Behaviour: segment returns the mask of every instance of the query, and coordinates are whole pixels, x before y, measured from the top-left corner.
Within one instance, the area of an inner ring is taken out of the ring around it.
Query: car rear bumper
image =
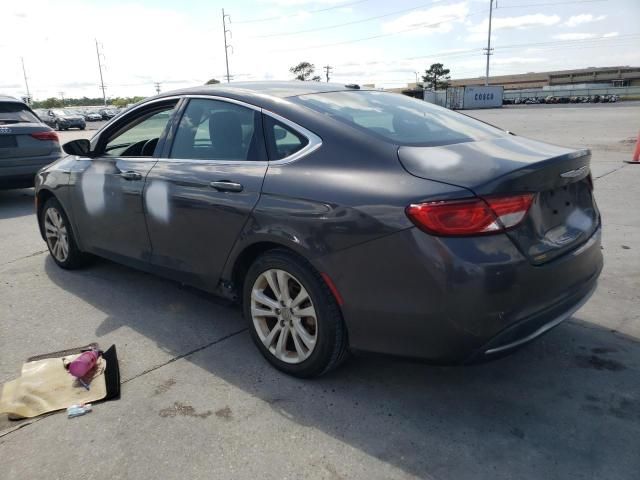
[[[31,157],[27,157],[16,159],[0,159],[0,188],[11,187],[15,185],[32,185],[36,174],[40,169],[54,162],[59,159],[61,155],[57,150],[54,154],[43,156]],[[3,165],[3,163],[11,163],[11,165]]]
[[[600,247],[600,228],[580,247],[543,265],[533,266],[504,234],[471,238],[437,238],[413,228],[321,258],[316,265],[331,277],[344,300],[343,313],[352,349],[419,358],[442,363],[466,363],[491,358],[514,349],[544,333],[575,312],[589,297],[595,288],[603,263]]]

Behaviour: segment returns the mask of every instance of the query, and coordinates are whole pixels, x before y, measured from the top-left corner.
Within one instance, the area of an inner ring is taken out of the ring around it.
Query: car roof
[[[170,92],[165,92],[165,94],[185,94],[206,95],[225,94],[248,95],[252,96],[257,95],[284,98],[316,93],[354,90],[355,86],[333,83],[327,83],[312,81],[256,81],[254,82],[243,82],[223,83],[193,87],[183,89]]]
[[[8,102],[19,103],[23,104],[25,103],[21,100],[10,96],[4,95],[0,95],[0,102]]]

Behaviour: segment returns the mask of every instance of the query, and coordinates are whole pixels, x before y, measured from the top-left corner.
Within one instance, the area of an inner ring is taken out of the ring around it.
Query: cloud
[[[492,19],[492,30],[509,29],[521,29],[533,27],[548,26],[557,25],[560,21],[560,17],[557,15],[532,14],[513,17],[500,17]],[[468,30],[473,33],[486,32],[488,31],[488,20],[484,20],[483,22],[471,26]]]
[[[487,36],[488,32],[486,31],[484,32],[475,32],[471,33],[463,39],[465,40],[465,41],[477,43],[478,42],[485,42],[485,44],[487,40]],[[496,40],[499,37],[492,32],[492,42]]]
[[[541,57],[509,57],[505,58],[495,58],[490,62],[494,65],[520,65],[525,64],[540,63],[545,62],[549,59]]]
[[[283,7],[288,7],[315,4],[331,6],[336,4],[345,3],[345,0],[260,0],[259,3],[268,4]]]
[[[595,16],[591,14],[581,14],[572,16],[565,22],[562,24],[568,27],[575,27],[582,24],[586,23],[590,23],[603,20],[608,16],[604,15]]]
[[[558,34],[551,37],[558,40],[582,40],[594,38],[598,36],[597,34],[589,33],[564,33],[562,34]]]
[[[389,22],[383,23],[382,28],[385,33],[395,33],[409,31],[420,34],[441,33],[446,33],[452,30],[454,24],[463,22],[469,12],[466,2],[456,4],[439,6],[432,7],[426,10],[417,11],[400,17],[395,20]]]
[[[616,37],[620,34],[617,32],[609,32],[602,35],[603,38],[609,38]]]

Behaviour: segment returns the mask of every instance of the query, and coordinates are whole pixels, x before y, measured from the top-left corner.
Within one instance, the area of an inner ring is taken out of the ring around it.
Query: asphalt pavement
[[[640,166],[621,163],[630,157],[640,125],[640,103],[547,108],[539,106],[465,112],[517,133],[550,142],[592,149],[596,197],[603,215],[605,267],[597,293],[573,318],[513,355],[486,364],[467,367],[438,367],[383,357],[357,356],[324,378],[302,381],[273,370],[254,349],[238,309],[205,293],[106,261],[99,261],[84,270],[70,272],[59,269],[50,258],[36,228],[32,189],[0,193],[0,383],[13,379],[28,356],[93,342],[117,346],[123,382],[121,399],[96,405],[92,413],[69,421],[63,412],[17,423],[0,416],[1,479],[229,478],[290,479],[310,478],[347,479],[636,479],[640,466]],[[92,134],[86,132],[61,132],[62,141]]]

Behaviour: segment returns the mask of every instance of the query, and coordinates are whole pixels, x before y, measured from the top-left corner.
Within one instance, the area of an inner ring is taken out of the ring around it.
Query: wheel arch
[[[45,239],[44,231],[43,231],[41,219],[42,212],[45,204],[50,198],[55,198],[59,201],[55,195],[50,189],[42,188],[37,191],[36,196],[36,213],[38,225],[39,230],[42,238]]]
[[[260,239],[235,250],[227,261],[222,277],[223,283],[227,283],[231,288],[237,292],[241,292],[246,274],[253,262],[261,255],[271,250],[282,250],[304,258],[307,262],[312,263],[299,249],[291,246],[284,242],[271,239]],[[237,295],[238,299],[241,299],[241,295]]]

